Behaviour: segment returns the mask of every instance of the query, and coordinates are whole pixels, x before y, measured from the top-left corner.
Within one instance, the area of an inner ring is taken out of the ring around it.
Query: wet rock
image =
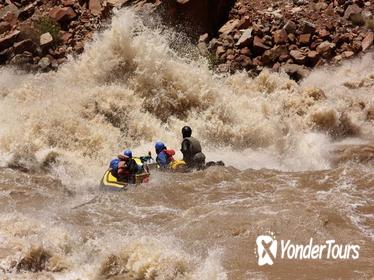
[[[362,42],[362,50],[364,51],[368,50],[373,43],[374,37],[374,32],[368,32],[368,34],[367,34]]]
[[[350,46],[351,50],[355,52],[356,53],[360,52],[362,49],[362,42],[355,40],[351,42]]]
[[[51,64],[51,62],[49,58],[48,57],[45,57],[41,58],[38,64],[38,65],[42,70],[46,70]]]
[[[287,42],[288,38],[288,35],[286,30],[284,29],[280,29],[282,30],[277,30],[274,34],[274,42],[277,44],[283,43]]]
[[[15,43],[13,47],[15,55],[16,54],[20,54],[26,51],[30,52],[31,53],[35,52],[36,48],[36,46],[32,40],[28,39]]]
[[[305,94],[310,97],[317,101],[319,100],[323,100],[327,99],[326,95],[322,89],[316,88],[309,88],[305,90],[304,93]]]
[[[342,55],[336,55],[335,58],[334,56],[332,61],[337,64],[341,62],[343,58]]]
[[[65,22],[69,22],[75,18],[76,18],[77,14],[75,12],[71,7],[65,7],[61,8],[54,8],[49,12],[49,16],[54,20],[57,22],[63,23]]]
[[[344,53],[343,51],[343,55],[345,58],[349,58],[353,57],[354,53],[355,52],[349,51],[345,51]]]
[[[0,38],[0,51],[2,51],[10,47],[14,44],[18,37],[20,33],[20,31],[16,30],[6,36],[2,38]]]
[[[81,41],[77,42],[74,46],[74,51],[77,53],[82,53],[84,49],[84,43]]]
[[[25,52],[25,53],[16,55],[11,59],[10,64],[19,66],[23,66],[29,64],[31,64],[33,62],[33,58],[32,54]]]
[[[205,56],[209,56],[209,51],[205,42],[199,42],[197,46],[201,55]]]
[[[249,45],[250,42],[252,38],[252,28],[248,28],[250,29],[246,29],[241,36],[236,44],[238,46],[242,47],[248,45]]]
[[[286,64],[281,67],[281,70],[288,74],[292,80],[299,81],[307,77],[310,73],[310,71],[306,68],[304,66],[293,64]]]
[[[43,47],[49,46],[53,43],[53,39],[52,35],[48,32],[43,34],[40,36],[40,46]]]

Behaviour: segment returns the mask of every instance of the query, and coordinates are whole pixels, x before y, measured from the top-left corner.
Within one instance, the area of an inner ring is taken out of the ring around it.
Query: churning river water
[[[196,50],[176,34],[158,25],[147,25],[130,11],[121,11],[114,16],[111,25],[96,37],[79,58],[71,60],[56,72],[43,74],[24,74],[7,67],[0,68],[0,279],[293,279],[372,279],[374,275],[374,59],[373,52],[335,68],[314,70],[310,76],[299,84],[289,79],[287,75],[265,71],[255,78],[249,78],[247,74],[220,75],[210,72],[207,61],[197,55]],[[111,158],[124,148],[132,148],[137,155],[148,153],[157,139],[164,140],[169,148],[179,149],[181,127],[187,124],[193,128],[193,134],[201,140],[208,160],[223,160],[227,166],[182,174],[153,172],[149,183],[123,192],[103,192],[98,189],[99,181]],[[289,240],[295,244],[324,244],[328,239],[340,244],[360,245],[359,258],[281,259],[279,249],[273,265],[259,266],[256,238],[271,232],[279,242]]]

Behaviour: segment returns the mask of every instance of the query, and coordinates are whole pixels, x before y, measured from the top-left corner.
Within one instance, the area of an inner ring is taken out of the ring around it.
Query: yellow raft
[[[129,185],[137,185],[149,182],[149,176],[150,178],[149,168],[154,170],[154,168],[158,169],[159,167],[157,163],[145,164],[143,162],[144,159],[140,158],[134,158],[137,164],[142,167],[142,172],[136,174],[134,179],[132,183],[121,181],[113,175],[109,169],[105,172],[101,180],[100,184],[100,188],[104,190],[118,191],[119,190],[126,190]],[[172,172],[184,172],[186,169],[186,163],[182,160],[175,160],[170,163],[167,169]]]
[[[132,183],[121,181],[119,179],[112,175],[111,171],[108,169],[103,176],[100,183],[100,188],[104,190],[110,190],[114,191],[119,190],[125,190],[127,189],[129,185],[136,185],[144,183],[147,183],[149,180],[150,174],[147,167],[143,165],[143,164],[140,158],[134,158],[134,159],[138,165],[143,167],[142,170],[143,171],[138,174],[136,174],[134,179]]]

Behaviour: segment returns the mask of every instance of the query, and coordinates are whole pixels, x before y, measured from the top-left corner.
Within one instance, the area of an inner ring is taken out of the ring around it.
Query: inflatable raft
[[[100,187],[102,190],[117,191],[121,190],[125,190],[131,185],[137,185],[145,183],[147,183],[149,180],[150,175],[148,167],[146,164],[145,165],[141,159],[142,158],[134,158],[139,167],[139,172],[132,177],[129,181],[122,181],[120,180],[112,174],[110,170],[107,170],[104,174],[102,178],[100,183]]]

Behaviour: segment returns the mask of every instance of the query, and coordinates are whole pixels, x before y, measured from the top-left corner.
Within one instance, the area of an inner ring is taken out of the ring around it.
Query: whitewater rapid
[[[28,74],[6,67],[0,69],[0,259],[0,273],[11,279],[260,279],[295,277],[308,280],[311,272],[318,279],[329,273],[334,279],[346,274],[348,278],[373,277],[373,218],[374,100],[374,56],[372,52],[337,67],[314,70],[311,75],[299,84],[283,73],[275,73],[265,70],[256,78],[251,78],[244,72],[231,75],[216,74],[209,69],[208,63],[188,42],[174,47],[179,38],[172,30],[147,22],[127,9],[117,13],[106,30],[96,36],[79,58],[72,58],[56,72]],[[169,148],[177,149],[179,159],[180,129],[187,124],[193,128],[193,134],[201,140],[208,160],[223,160],[227,167],[180,175],[155,173],[147,186],[116,194],[99,192],[97,185],[110,159],[126,148],[131,148],[135,154],[142,155],[153,149],[155,140],[163,140]],[[343,242],[358,242],[365,248],[359,263],[345,263],[345,268],[340,271],[341,263],[302,263],[305,273],[293,264],[284,263],[273,270],[259,270],[253,253],[255,236],[271,229],[280,237],[292,237],[303,242],[306,235],[321,240],[335,238]],[[194,54],[185,57],[186,48]]]

